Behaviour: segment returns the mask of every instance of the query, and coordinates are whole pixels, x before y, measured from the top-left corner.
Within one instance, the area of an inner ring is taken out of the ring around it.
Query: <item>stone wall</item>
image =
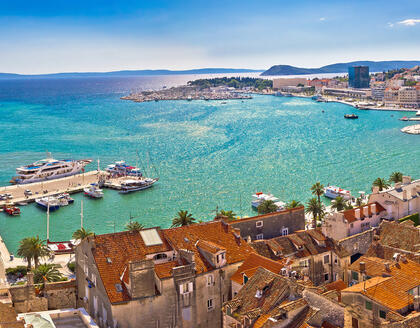
[[[269,239],[281,236],[283,235],[283,229],[288,228],[288,234],[291,234],[299,230],[305,230],[305,221],[304,206],[297,208],[253,217],[236,220],[229,223],[233,228],[240,229],[241,238],[251,238],[251,240],[256,240],[258,235],[262,235],[264,239]],[[261,226],[256,222],[263,221],[262,226]]]
[[[46,297],[48,301],[48,309],[50,310],[70,308],[76,308],[76,280],[71,280],[69,281],[50,283],[46,284],[44,291],[44,297]]]
[[[375,232],[374,228],[364,232],[345,238],[338,241],[338,244],[341,246],[352,256],[356,254],[365,254],[368,250],[372,243]]]

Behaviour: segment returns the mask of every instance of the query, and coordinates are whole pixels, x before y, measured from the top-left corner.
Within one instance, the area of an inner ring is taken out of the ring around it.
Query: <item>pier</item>
[[[0,194],[9,194],[13,197],[10,199],[0,201],[0,205],[1,207],[6,204],[18,205],[22,203],[29,203],[34,202],[37,198],[56,195],[62,193],[75,193],[83,191],[83,189],[93,183],[98,183],[107,179],[109,179],[109,173],[95,170],[63,178],[46,181],[27,184],[20,184],[0,187]],[[25,190],[31,191],[32,195],[25,194]]]

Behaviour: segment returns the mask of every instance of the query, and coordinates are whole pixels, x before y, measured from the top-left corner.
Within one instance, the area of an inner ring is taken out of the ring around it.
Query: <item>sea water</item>
[[[250,100],[208,101],[167,101],[136,103],[119,99],[130,91],[182,84],[196,76],[161,76],[157,77],[28,79],[0,80],[0,186],[6,185],[15,172],[15,168],[45,158],[45,151],[52,152],[54,158],[90,158],[94,161],[85,169],[96,170],[98,158],[102,168],[118,160],[145,168],[147,175],[161,178],[152,189],[123,195],[113,190],[105,190],[103,200],[86,199],[82,194],[74,195],[75,203],[52,213],[50,221],[50,239],[56,241],[69,239],[74,231],[80,227],[80,205],[84,199],[84,226],[98,234],[122,230],[131,216],[147,227],[158,226],[168,228],[179,210],[189,210],[197,220],[211,220],[218,209],[232,210],[238,215],[245,216],[256,215],[250,206],[251,196],[255,191],[271,192],[283,201],[298,200],[304,203],[311,197],[310,186],[318,180],[325,185],[334,184],[349,190],[357,196],[358,191],[370,191],[372,181],[378,177],[388,178],[391,172],[396,170],[420,178],[420,136],[403,134],[399,130],[408,124],[397,119],[407,114],[396,112],[362,111],[339,103],[318,103],[310,99],[256,95]],[[0,212],[0,234],[11,252],[15,252],[22,237],[38,235],[46,239],[46,212],[31,204],[21,208],[22,214],[18,217],[12,217]],[[342,117],[349,112],[359,114],[359,120],[347,120]]]

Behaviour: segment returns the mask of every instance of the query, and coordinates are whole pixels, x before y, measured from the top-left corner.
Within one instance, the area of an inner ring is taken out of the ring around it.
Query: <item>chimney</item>
[[[364,206],[363,209],[363,213],[364,217],[368,217],[369,215],[369,206]]]
[[[360,219],[360,208],[356,208],[354,212],[355,214],[355,218]]]
[[[403,184],[407,184],[411,183],[411,176],[403,176],[402,181]]]
[[[144,260],[129,262],[129,293],[132,298],[139,298],[151,296],[155,296],[155,278],[154,263],[152,259]]]
[[[360,261],[359,266],[360,273],[365,273],[366,267],[366,266],[365,262],[361,262]]]
[[[401,182],[397,182],[396,184],[395,182],[395,188],[396,190],[400,190],[402,186],[402,183]]]
[[[377,212],[377,210],[376,203],[374,203],[370,205],[371,207],[371,212],[372,214],[376,214]]]
[[[390,267],[390,263],[389,262],[385,262],[387,263],[384,263],[385,271],[390,272],[391,271]]]
[[[407,194],[407,190],[403,190],[403,200],[406,201],[408,199]]]

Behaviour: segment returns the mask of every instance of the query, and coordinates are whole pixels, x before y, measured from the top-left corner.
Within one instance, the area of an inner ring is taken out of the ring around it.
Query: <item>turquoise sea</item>
[[[122,230],[131,215],[147,226],[169,227],[172,219],[178,210],[187,209],[198,219],[209,220],[214,216],[216,207],[244,215],[256,214],[250,208],[251,194],[256,191],[271,192],[285,201],[295,199],[305,202],[311,197],[309,189],[314,182],[336,184],[357,194],[359,190],[369,191],[372,181],[378,177],[387,177],[395,170],[420,178],[420,136],[407,135],[398,131],[408,123],[397,120],[405,113],[370,111],[359,111],[348,106],[335,103],[317,103],[309,99],[267,96],[255,96],[253,100],[213,101],[163,101],[147,103],[135,103],[118,99],[134,89],[156,88],[184,83],[196,77],[186,76],[155,77],[30,79],[0,80],[0,185],[6,186],[16,167],[45,157],[45,150],[51,151],[55,158],[99,158],[102,167],[122,158],[129,163],[146,166],[148,152],[161,180],[152,189],[123,196],[112,190],[106,190],[103,200],[84,199],[85,226],[97,234]],[[10,217],[0,212],[0,233],[11,252],[15,252],[21,238],[38,234],[46,238],[46,213],[32,204],[22,208],[21,217]],[[51,214],[51,240],[68,240],[80,224],[80,202],[83,196],[79,193],[74,204]],[[342,117],[347,113],[358,113],[359,120],[346,120]],[[139,162],[135,151],[141,155]],[[96,162],[89,167],[96,169]]]

